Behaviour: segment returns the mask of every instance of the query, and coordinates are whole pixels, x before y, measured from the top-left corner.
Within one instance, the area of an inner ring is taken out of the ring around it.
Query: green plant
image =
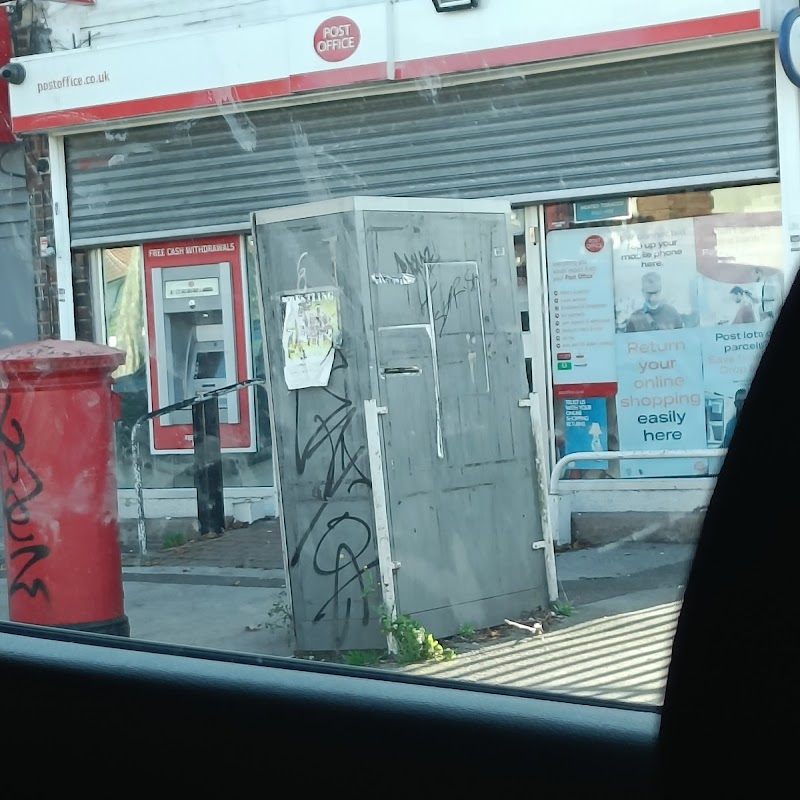
[[[564,617],[570,617],[577,613],[576,608],[571,603],[557,600],[551,604],[551,609],[556,615]]]
[[[475,634],[475,630],[474,626],[468,623],[463,623],[458,630],[458,635],[464,638],[472,638]]]
[[[370,572],[366,574],[361,592],[362,598],[366,599],[375,592],[376,588],[374,574]]]
[[[285,590],[280,592],[277,599],[273,604],[267,614],[268,618],[264,626],[267,629],[272,630],[283,629],[289,627],[292,617],[291,610]]]
[[[437,661],[445,661],[455,658],[455,651],[450,648],[444,648],[420,623],[405,615],[399,615],[393,619],[391,614],[384,610],[380,618],[382,629],[388,636],[392,636],[396,645],[398,662],[406,664],[432,660]]]
[[[165,550],[171,549],[183,546],[186,542],[184,535],[179,533],[169,534],[164,537],[162,543],[162,549]]]
[[[341,658],[343,663],[352,666],[370,666],[376,664],[380,659],[381,655],[381,651],[369,650],[355,650],[343,652]]]

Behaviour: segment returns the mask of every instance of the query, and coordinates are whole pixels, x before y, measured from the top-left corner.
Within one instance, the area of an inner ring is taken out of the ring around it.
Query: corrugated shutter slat
[[[577,189],[715,174],[778,169],[773,47],[768,43],[733,47],[428,90],[336,101],[68,137],[67,142],[72,239],[84,243],[116,236],[122,240],[169,230],[245,224],[252,210],[354,194],[482,197]]]

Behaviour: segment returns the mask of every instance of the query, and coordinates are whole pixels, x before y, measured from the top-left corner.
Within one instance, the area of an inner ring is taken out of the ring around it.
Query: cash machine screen
[[[194,376],[195,380],[221,379],[226,377],[225,363],[223,351],[197,352],[194,371]]]

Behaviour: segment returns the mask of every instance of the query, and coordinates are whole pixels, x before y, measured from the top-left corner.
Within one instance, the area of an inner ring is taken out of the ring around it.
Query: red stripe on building
[[[760,12],[756,10],[727,15],[586,35],[460,54],[450,55],[397,63],[397,78],[405,79],[485,68],[493,68],[515,64],[529,63],[671,43],[707,37],[738,33],[760,29]]]
[[[396,66],[396,78],[403,79],[544,61],[751,31],[760,29],[760,12],[756,10],[733,14],[560,39],[556,40],[399,62]],[[380,63],[295,75],[289,77],[217,89],[196,91],[16,117],[13,121],[15,133],[25,133],[40,130],[86,125],[91,123],[185,111],[267,99],[307,91],[386,80],[386,64]]]

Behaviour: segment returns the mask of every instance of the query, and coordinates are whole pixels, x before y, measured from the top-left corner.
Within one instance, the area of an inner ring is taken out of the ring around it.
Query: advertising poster
[[[700,328],[707,422],[707,446],[711,448],[723,447],[726,427],[735,413],[734,403],[737,392],[748,389],[757,365],[768,339],[771,323],[761,322],[741,326],[725,325],[714,328]]]
[[[706,422],[700,332],[696,328],[669,331],[637,332],[617,335],[617,359],[619,390],[616,400],[620,450],[671,450],[702,449],[706,448]],[[619,464],[622,478],[707,475],[708,466],[706,460],[661,458],[657,459],[624,460]]]
[[[768,322],[759,322],[741,326],[723,325],[713,328],[702,328],[701,333],[704,379],[706,391],[710,394],[732,399],[737,389],[749,386],[752,376],[767,342],[772,325]]]
[[[699,322],[697,302],[695,239],[692,219],[680,219],[667,221],[635,224],[614,229],[614,281],[616,328],[619,333],[628,333],[671,330],[695,327]]]
[[[605,397],[615,396],[616,422],[610,441],[621,450],[668,451],[724,448],[785,296],[781,219],[777,211],[725,212],[720,196],[720,213],[698,217],[579,229],[561,227],[576,219],[594,221],[623,216],[622,202],[616,199],[575,204],[573,208],[557,206],[548,218],[547,250],[550,273],[551,348],[554,394],[564,405],[563,449],[566,453],[588,452],[607,442]],[[620,478],[637,478],[715,475],[722,460],[665,458],[620,461]],[[607,468],[604,463],[587,461],[580,469]]]
[[[736,413],[737,396],[741,406],[783,300],[784,288],[780,242],[780,215],[772,213],[730,214],[701,217],[694,220],[698,245],[698,285],[707,422],[707,446],[716,448],[728,446],[726,434]],[[711,464],[712,474],[718,473],[721,459],[715,459]]]
[[[706,448],[706,425],[697,295],[697,267],[694,226],[691,218],[629,225],[614,230],[614,276],[618,382],[617,409],[620,450],[676,450]],[[707,474],[707,462],[665,458],[621,461],[619,470],[622,477],[658,477]]]
[[[737,390],[748,386],[783,300],[784,289],[783,274],[780,268],[737,261],[734,257],[719,257],[717,247],[702,247],[698,256],[698,289],[705,384],[709,400],[716,398],[730,405]],[[755,254],[764,238],[764,227],[713,227],[715,219],[707,217],[695,220],[699,242],[706,244],[733,237],[745,253]],[[752,246],[747,247],[748,233],[753,238]]]
[[[601,398],[564,399],[565,431],[565,453],[598,452],[608,450],[606,398]],[[574,469],[608,469],[608,461],[602,460],[575,462]]]
[[[616,389],[614,325],[613,250],[605,228],[588,231],[576,230],[553,231],[547,238],[551,326],[551,353],[555,396],[561,398],[612,396]]]
[[[330,376],[336,348],[340,343],[340,329],[338,295],[336,290],[315,290],[282,296],[283,329],[284,375],[289,390],[327,386]]]

